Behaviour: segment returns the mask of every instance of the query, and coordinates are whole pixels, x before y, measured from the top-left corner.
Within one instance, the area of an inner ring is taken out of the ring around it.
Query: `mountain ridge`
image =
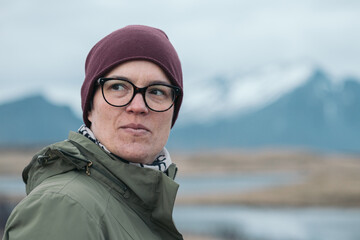
[[[60,141],[67,138],[67,135],[70,130],[75,130],[80,127],[81,121],[71,110],[69,106],[57,105],[51,103],[41,95],[38,94],[13,101],[0,105],[0,145],[37,145],[43,143],[47,143],[55,141]]]

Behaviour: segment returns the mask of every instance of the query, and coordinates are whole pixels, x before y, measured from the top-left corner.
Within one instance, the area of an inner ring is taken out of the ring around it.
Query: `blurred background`
[[[186,239],[297,240],[317,240],[360,239],[360,63],[360,2],[353,0],[338,1],[330,0],[309,1],[262,0],[246,1],[225,0],[221,1],[159,0],[148,1],[112,0],[79,0],[75,1],[15,0],[0,2],[0,233],[11,210],[25,195],[25,187],[21,180],[21,172],[34,153],[47,144],[67,138],[69,130],[77,130],[81,124],[80,89],[84,76],[84,65],[87,54],[93,45],[110,32],[130,24],[150,25],[164,30],[177,50],[183,65],[185,93],[183,104],[178,121],[173,129],[167,146],[179,168],[178,181],[180,185],[174,216],[175,222]]]

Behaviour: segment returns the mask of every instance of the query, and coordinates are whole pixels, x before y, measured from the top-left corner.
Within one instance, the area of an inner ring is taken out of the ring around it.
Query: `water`
[[[177,177],[176,180],[180,185],[178,195],[199,195],[207,193],[222,193],[237,192],[237,193],[246,191],[255,190],[268,187],[293,183],[303,180],[299,174],[293,173],[277,172],[279,173],[255,173],[247,174],[241,173],[221,174],[223,175],[216,174],[212,175],[206,174],[200,174],[195,176]]]
[[[360,208],[350,209],[322,208],[259,208],[235,206],[177,206],[174,211],[174,219],[180,231],[203,234],[209,234],[220,237],[231,236],[235,239],[270,240],[360,240]]]
[[[0,176],[0,195],[13,196],[25,196],[25,185],[23,181],[22,180],[21,176],[11,176],[13,175],[8,176],[4,175],[6,176]]]
[[[268,240],[360,240],[360,208],[351,209],[331,208],[267,208],[236,206],[176,206],[174,210],[174,219],[180,231],[185,232],[212,235],[225,239]],[[180,184],[179,195],[182,196],[186,195],[219,194],[234,192],[238,192],[251,191],[269,187],[299,182],[304,179],[302,175],[294,173],[263,173],[251,174],[236,173],[224,175],[199,175],[191,177],[178,178],[177,180]]]

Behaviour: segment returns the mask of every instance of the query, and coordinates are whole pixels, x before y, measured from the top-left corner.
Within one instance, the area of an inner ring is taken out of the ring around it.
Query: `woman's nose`
[[[148,113],[149,111],[149,110],[146,105],[145,102],[144,98],[141,93],[137,93],[129,104],[129,105],[126,106],[126,111],[130,112],[139,113]]]

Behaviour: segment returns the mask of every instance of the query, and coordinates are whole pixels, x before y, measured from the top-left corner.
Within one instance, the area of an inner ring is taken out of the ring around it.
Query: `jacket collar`
[[[93,174],[99,176],[101,181],[106,181],[100,175],[104,175],[105,178],[110,178],[110,181],[114,177],[118,180],[124,183],[126,189],[137,196],[146,206],[151,208],[158,201],[159,191],[161,192],[165,186],[161,185],[165,183],[166,187],[170,187],[172,191],[166,193],[175,199],[176,193],[179,185],[176,183],[162,172],[146,168],[142,168],[124,162],[118,159],[114,156],[104,151],[98,146],[82,135],[74,132],[70,132],[69,137],[69,142],[75,142],[77,150],[82,157],[92,162],[92,166],[90,168],[90,176]],[[124,186],[110,182],[111,188],[121,193],[124,191]],[[173,176],[170,177],[175,177],[175,164],[173,164],[168,172]],[[95,174],[96,170],[101,174]]]

